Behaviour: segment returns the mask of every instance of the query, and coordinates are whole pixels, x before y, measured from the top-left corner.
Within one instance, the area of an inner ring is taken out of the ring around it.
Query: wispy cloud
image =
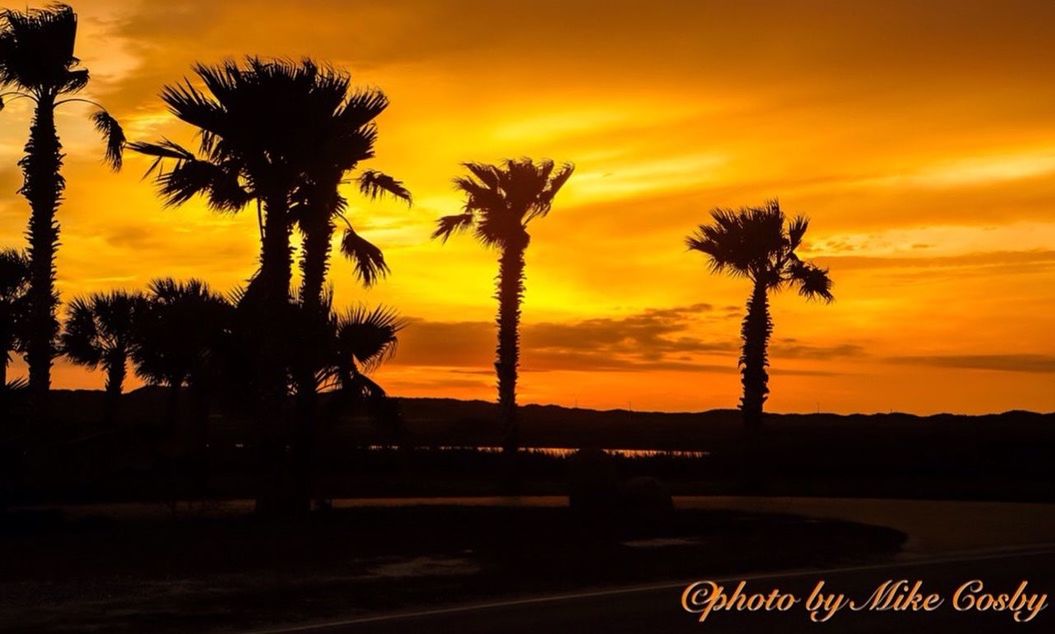
[[[1055,373],[1055,355],[1039,354],[1028,354],[932,355],[900,356],[891,357],[887,360],[896,363],[936,367],[1007,372],[1030,373]]]

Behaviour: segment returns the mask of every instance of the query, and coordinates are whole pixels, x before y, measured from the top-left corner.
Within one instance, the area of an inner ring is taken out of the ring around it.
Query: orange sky
[[[523,155],[574,161],[579,167],[548,217],[533,224],[524,312],[521,402],[686,411],[736,405],[740,393],[736,367],[739,321],[748,289],[743,281],[710,276],[701,255],[685,251],[683,239],[712,207],[754,204],[778,196],[786,210],[812,216],[806,255],[831,268],[837,300],[832,306],[806,303],[792,293],[775,297],[770,409],[777,411],[950,411],[1055,410],[1055,86],[1052,2],[656,2],[322,1],[82,1],[74,4],[82,19],[78,53],[95,78],[85,95],[105,101],[133,139],[189,138],[156,98],[161,86],[186,76],[192,63],[248,54],[314,57],[348,69],[358,82],[383,88],[393,105],[381,118],[377,158],[368,165],[402,178],[415,195],[414,208],[350,195],[356,229],[383,248],[394,273],[374,290],[361,290],[343,261],[333,271],[338,303],[385,302],[412,319],[395,360],[378,377],[395,395],[493,398],[493,286],[497,257],[465,236],[443,245],[427,239],[436,217],[459,211],[460,199],[449,184],[461,160],[490,161]],[[155,275],[199,276],[226,290],[253,273],[258,246],[254,215],[216,217],[198,201],[175,211],[160,208],[141,158],[129,157],[124,173],[112,175],[99,163],[102,149],[82,111],[70,106],[58,121],[69,156],[58,277],[64,300],[84,291],[142,287]],[[20,245],[29,208],[14,192],[22,180],[16,166],[29,124],[24,102],[15,102],[0,115],[0,246]],[[101,375],[59,365],[58,386],[101,386]]]

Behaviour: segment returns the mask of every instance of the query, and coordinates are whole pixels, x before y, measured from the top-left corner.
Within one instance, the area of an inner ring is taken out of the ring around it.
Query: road
[[[1002,633],[1007,632],[1051,632],[1055,627],[1055,614],[1050,599],[1029,623],[1016,623],[1011,612],[958,611],[952,607],[952,595],[958,586],[977,578],[993,593],[1013,593],[1023,579],[1028,581],[1027,593],[1055,595],[1055,545],[1010,552],[971,553],[823,571],[796,571],[717,580],[731,593],[741,578],[747,581],[746,591],[768,594],[775,588],[804,600],[820,579],[825,582],[825,589],[864,603],[878,586],[888,579],[922,580],[924,593],[938,593],[944,602],[933,611],[853,611],[843,608],[822,624],[812,622],[802,602],[783,612],[712,612],[702,624],[680,606],[685,582],[674,582],[634,588],[619,588],[401,613],[288,629],[271,630],[268,634],[387,634],[392,633],[527,634],[571,632],[577,634],[701,633],[837,632],[841,633],[936,632]]]

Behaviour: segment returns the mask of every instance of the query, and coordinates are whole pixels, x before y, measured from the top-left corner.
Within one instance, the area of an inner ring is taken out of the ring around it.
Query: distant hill
[[[659,450],[692,452],[679,454],[619,456],[621,474],[660,477],[682,494],[765,494],[950,499],[1055,500],[1055,415],[1016,411],[982,416],[887,414],[855,415],[815,414],[770,414],[758,435],[746,435],[737,410],[675,413],[594,410],[528,404],[520,409],[522,446],[529,448]],[[25,499],[155,499],[187,485],[184,461],[195,434],[189,395],[184,393],[175,431],[163,424],[169,392],[147,387],[126,395],[116,421],[102,424],[102,391],[58,391],[53,394],[54,420],[43,426],[0,424],[0,488],[19,485]],[[398,436],[362,414],[321,421],[316,463],[332,497],[372,495],[495,495],[503,463],[501,456],[474,449],[502,444],[494,403],[425,398],[398,399],[404,425]],[[252,449],[260,437],[252,419],[230,415],[218,406],[207,419],[208,462],[215,496],[251,497],[258,453]],[[560,493],[565,471],[560,452],[524,455],[528,492]],[[376,451],[373,446],[399,444],[406,452]]]

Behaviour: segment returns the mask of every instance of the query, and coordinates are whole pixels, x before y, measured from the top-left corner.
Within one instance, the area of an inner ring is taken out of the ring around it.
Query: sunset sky
[[[520,401],[586,407],[689,411],[737,405],[739,324],[749,289],[745,281],[714,276],[683,240],[713,207],[750,205],[778,197],[786,211],[812,217],[805,255],[831,270],[837,301],[828,307],[788,294],[773,297],[771,411],[991,412],[1012,409],[1055,409],[1055,2],[704,2],[387,0],[383,2],[82,0],[73,4],[82,18],[77,52],[94,77],[85,95],[104,102],[134,140],[168,137],[191,143],[191,131],[168,115],[157,96],[161,87],[189,75],[191,64],[247,55],[317,58],[348,70],[357,83],[382,88],[393,104],[380,118],[377,157],[365,165],[400,177],[415,195],[415,205],[369,201],[349,190],[355,228],[384,250],[393,274],[374,289],[362,290],[343,261],[332,272],[338,305],[388,303],[410,319],[396,357],[377,377],[395,395],[492,399],[496,254],[462,235],[443,245],[428,238],[437,216],[459,212],[461,200],[450,184],[461,162],[528,156],[574,162],[578,167],[549,216],[534,223],[528,254]],[[178,209],[162,209],[141,157],[128,157],[123,172],[113,175],[101,164],[102,146],[80,106],[68,106],[58,120],[67,155],[67,200],[59,213],[63,231],[58,263],[63,300],[89,291],[143,287],[155,276],[200,277],[227,291],[253,274],[259,249],[255,215],[216,216],[200,200]],[[30,120],[25,102],[15,102],[0,114],[0,246],[21,246],[28,212],[17,164]],[[58,387],[101,387],[103,376],[58,363],[54,378]]]

